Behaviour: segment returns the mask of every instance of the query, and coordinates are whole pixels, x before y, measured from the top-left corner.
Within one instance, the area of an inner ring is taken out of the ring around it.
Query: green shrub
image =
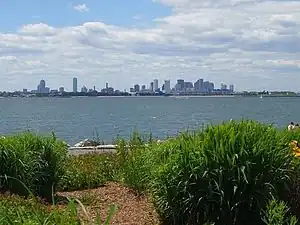
[[[114,154],[98,154],[89,154],[74,156],[69,156],[66,162],[65,172],[60,181],[58,186],[58,190],[63,191],[70,191],[86,189],[99,187],[105,184],[105,182],[115,180],[116,175],[118,170],[118,166]]]
[[[127,186],[134,189],[140,193],[146,191],[148,184],[149,171],[150,171],[152,165],[149,162],[149,158],[147,158],[146,154],[151,148],[152,144],[152,136],[147,140],[143,138],[135,131],[132,136],[128,142],[123,139],[119,139],[117,143],[117,157],[120,170],[119,171],[119,180]]]
[[[251,224],[261,224],[260,211],[265,208],[269,200],[284,190],[291,184],[295,158],[291,152],[290,146],[278,131],[273,127],[250,121],[224,123],[218,126],[209,126],[205,130],[192,133],[185,133],[172,140],[173,143],[164,143],[171,149],[163,152],[164,157],[159,160],[165,161],[152,174],[152,191],[155,204],[162,218],[169,224],[186,224],[191,225],[204,223],[210,221],[218,225]]]
[[[271,200],[268,205],[266,211],[264,220],[267,225],[296,225],[297,223],[297,218],[294,216],[288,216],[289,209],[285,203],[281,201],[279,202],[275,200]]]
[[[67,146],[62,142],[57,140],[54,135],[48,137],[35,135],[28,132],[14,136],[10,136],[0,139],[0,190],[9,191],[21,195],[26,195],[30,194],[29,191],[38,196],[51,200],[53,192],[55,193],[56,186],[60,178],[64,172],[64,164],[67,154]]]

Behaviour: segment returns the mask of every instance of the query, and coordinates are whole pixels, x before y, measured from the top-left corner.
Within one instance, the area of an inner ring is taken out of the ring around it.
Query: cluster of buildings
[[[157,79],[150,83],[149,87],[146,87],[146,85],[143,85],[135,84],[134,87],[130,88],[130,92],[133,93],[157,93],[162,92],[166,94],[212,94],[216,93],[225,94],[230,94],[234,93],[234,85],[230,83],[229,87],[225,84],[221,84],[221,87],[218,89],[216,89],[214,83],[209,81],[204,81],[203,79],[199,79],[193,83],[194,82],[186,81],[183,79],[178,79],[177,82],[174,87],[171,87],[171,83],[170,80],[165,80],[161,87],[160,88],[159,83]]]
[[[35,94],[55,94],[62,93],[66,92],[64,87],[60,87],[57,89],[50,89],[50,88],[46,86],[46,82],[45,80],[41,80],[37,86],[37,89],[35,90],[31,90],[30,93],[27,89],[23,89],[23,93],[26,94],[30,94],[28,93]],[[80,92],[82,93],[97,92],[96,89],[95,85],[93,88],[94,89],[88,89],[84,84],[80,90],[79,92],[78,89],[78,80],[75,76],[73,79],[72,86],[72,93],[76,93]],[[101,92],[106,93],[113,93],[117,91],[118,93],[118,90],[115,91],[114,88],[108,86],[108,83],[106,83],[106,87],[101,90]]]
[[[51,89],[46,86],[46,80],[41,80],[37,86],[37,89],[29,92],[24,88],[22,94],[26,94],[59,95],[64,95],[67,93],[74,95],[87,94],[108,95],[112,95],[126,93],[130,95],[169,95],[185,95],[220,94],[234,94],[234,87],[233,83],[228,86],[222,83],[220,88],[216,89],[213,82],[202,80],[204,79],[199,79],[194,82],[186,81],[183,79],[178,79],[175,85],[172,88],[170,80],[164,80],[163,84],[159,85],[158,79],[154,79],[149,85],[150,86],[136,84],[131,88],[129,93],[125,91],[123,92],[116,90],[107,83],[103,89],[99,93],[94,85],[93,89],[88,89],[85,85],[78,91],[78,80],[75,76],[72,81],[72,92],[66,92],[64,87],[60,87],[57,89]]]

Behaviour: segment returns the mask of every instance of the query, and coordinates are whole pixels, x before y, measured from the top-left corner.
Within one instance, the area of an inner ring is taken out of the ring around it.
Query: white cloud
[[[79,5],[75,5],[74,4],[73,9],[79,12],[88,12],[89,10],[89,9],[86,4],[77,4]]]
[[[201,77],[214,81],[218,85],[222,82],[235,84],[239,90],[283,89],[299,90],[300,74],[300,2],[294,1],[236,0],[155,0],[159,3],[172,7],[172,15],[160,18],[156,18],[152,27],[144,28],[130,28],[106,24],[102,22],[88,22],[81,25],[69,27],[52,27],[46,24],[28,24],[18,29],[16,33],[0,33],[0,78],[14,80],[15,87],[11,89],[20,89],[24,87],[24,76],[26,79],[28,88],[34,88],[40,79],[46,79],[51,87],[56,88],[62,85],[71,88],[72,77],[77,76],[79,80],[79,85],[87,84],[90,88],[94,85],[100,89],[107,81],[117,88],[127,88],[136,83],[147,84],[157,77],[160,81],[171,79],[174,85],[175,80],[182,77],[187,80],[193,81]],[[1,82],[0,89],[8,88]]]

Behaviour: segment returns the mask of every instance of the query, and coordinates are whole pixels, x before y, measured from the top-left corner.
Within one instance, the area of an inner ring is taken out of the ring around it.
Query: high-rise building
[[[232,84],[230,84],[229,89],[229,90],[232,94],[234,91],[234,85]]]
[[[141,85],[138,84],[134,85],[134,92],[140,92],[140,86]]]
[[[77,79],[75,76],[73,79],[73,92],[76,93],[78,89]]]
[[[168,94],[172,91],[171,90],[170,80],[165,80],[164,85],[164,90],[166,94]]]
[[[203,83],[204,83],[203,79],[198,79],[194,84],[194,89],[198,92],[203,92],[204,91],[204,87]]]
[[[176,90],[180,90],[178,91],[184,90],[184,80],[182,79],[178,79],[177,82],[176,86]]]
[[[158,80],[156,79],[155,78],[153,82],[154,84],[154,88],[153,86],[155,92],[156,91],[158,90]]]
[[[142,89],[141,87],[142,91],[144,91],[146,90],[146,85],[142,85]]]
[[[45,94],[50,92],[50,90],[47,86],[46,88],[46,84],[45,80],[41,80],[38,86],[37,87],[37,93],[41,93]]]
[[[151,82],[150,85],[150,91],[152,92],[156,91],[154,89],[154,82]]]

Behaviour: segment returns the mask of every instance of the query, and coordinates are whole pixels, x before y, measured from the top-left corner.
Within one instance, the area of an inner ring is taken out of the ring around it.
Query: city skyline
[[[298,31],[300,27],[300,2],[289,0],[282,1],[240,0],[233,1],[225,0],[144,0],[129,0],[125,2],[115,0],[107,1],[86,0],[71,3],[65,0],[55,0],[41,4],[34,0],[27,1],[10,1],[0,4],[0,79],[0,90],[16,91],[21,89],[26,85],[30,89],[36,88],[37,80],[46,79],[49,87],[59,87],[62,83],[67,90],[72,90],[72,85],[69,81],[74,77],[87,86],[92,87],[94,83],[99,86],[107,81],[117,89],[130,88],[132,84],[151,83],[153,76],[161,82],[165,80],[176,80],[179,76],[186,80],[195,80],[201,77],[205,80],[211,80],[218,86],[224,81],[229,84],[234,83],[238,90],[284,90],[299,91],[300,74],[300,35]]]
[[[147,93],[163,92],[167,94],[174,93],[178,93],[181,91],[187,92],[195,90],[205,93],[210,93],[215,90],[230,90],[231,93],[233,93],[235,88],[234,84],[228,84],[221,83],[220,87],[216,87],[214,83],[210,81],[207,81],[202,78],[197,79],[193,84],[193,81],[188,81],[181,78],[176,80],[175,82],[170,80],[165,80],[160,84],[158,79],[154,79],[148,86],[145,84],[134,84],[132,88],[126,89],[117,89],[112,86],[111,87],[107,81],[103,87],[96,87],[95,83],[91,89],[83,83],[81,87],[78,86],[78,78],[73,76],[72,81],[72,91],[66,89],[65,86],[61,85],[57,88],[58,87],[51,87],[47,85],[47,81],[44,79],[40,80],[38,84],[36,89],[30,89],[26,87],[23,87],[22,90],[15,90],[18,92],[43,94],[56,93],[71,92],[75,93],[80,92],[90,92],[94,91],[103,92],[107,91],[110,92],[118,91],[132,93],[134,92]],[[0,92],[4,92],[7,90],[0,90]]]

